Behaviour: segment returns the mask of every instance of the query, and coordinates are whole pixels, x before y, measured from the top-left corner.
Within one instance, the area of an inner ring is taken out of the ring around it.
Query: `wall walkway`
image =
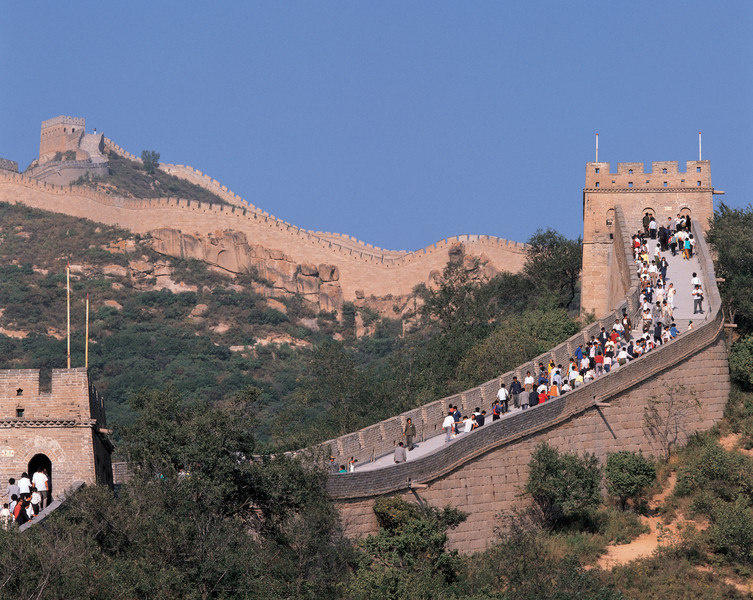
[[[0,201],[23,204],[122,227],[141,234],[161,228],[180,229],[183,233],[204,235],[224,230],[240,231],[246,235],[249,244],[280,251],[297,263],[331,264],[338,267],[345,300],[354,300],[358,289],[366,296],[409,295],[416,284],[426,281],[431,270],[441,271],[448,261],[448,251],[454,244],[463,243],[467,254],[486,256],[491,264],[499,270],[520,271],[525,261],[526,245],[493,236],[479,235],[462,235],[444,239],[425,248],[409,253],[384,252],[352,238],[346,243],[336,234],[319,235],[277,219],[272,215],[235,205],[216,205],[174,198],[136,199],[113,196],[84,187],[52,184],[38,181],[10,171],[0,171]]]
[[[649,398],[663,399],[669,393],[697,395],[703,406],[685,411],[678,420],[675,443],[682,443],[691,432],[709,428],[721,418],[730,388],[720,300],[710,256],[698,223],[694,223],[700,273],[706,292],[707,320],[673,341],[588,384],[561,397],[487,425],[448,444],[427,455],[385,468],[331,476],[327,487],[340,508],[347,533],[356,537],[378,530],[372,507],[374,498],[387,494],[400,494],[413,501],[416,493],[432,505],[450,504],[470,513],[469,519],[450,534],[451,545],[467,553],[482,550],[492,541],[496,514],[521,505],[520,488],[526,481],[531,453],[538,443],[546,441],[563,451],[592,452],[604,460],[607,452],[622,450],[641,451],[655,456],[662,453],[661,441],[646,426],[643,416]],[[325,443],[342,465],[352,455],[362,462],[393,451],[408,416],[416,424],[420,439],[442,434],[441,423],[449,404],[461,405],[463,414],[479,405],[489,412],[501,379],[507,382],[553,357],[556,363],[566,364],[577,344],[597,334],[602,325],[609,327],[624,306],[636,323],[638,284],[628,243],[628,229],[619,206],[615,214],[620,234],[615,236],[615,246],[625,252],[624,285],[630,284],[625,299],[615,311],[547,353],[494,380],[460,394],[443,399],[346,436]]]

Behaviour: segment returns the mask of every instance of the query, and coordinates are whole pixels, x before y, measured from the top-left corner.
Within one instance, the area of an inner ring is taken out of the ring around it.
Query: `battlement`
[[[678,161],[656,161],[651,163],[651,169],[646,171],[644,163],[636,162],[622,162],[617,164],[617,173],[611,173],[609,162],[590,162],[586,164],[586,174],[585,189],[591,191],[630,190],[655,190],[700,189],[705,190],[711,187],[710,161],[705,160],[686,161],[685,171],[680,171]]]
[[[48,128],[57,125],[67,125],[84,128],[85,130],[86,120],[87,119],[78,117],[66,116],[61,115],[47,120],[42,121],[41,125],[42,129]]]
[[[50,420],[98,421],[104,427],[104,405],[101,397],[89,380],[86,369],[53,369],[46,382],[40,375],[40,371],[34,369],[12,370],[0,370],[0,420],[17,419],[20,423]]]

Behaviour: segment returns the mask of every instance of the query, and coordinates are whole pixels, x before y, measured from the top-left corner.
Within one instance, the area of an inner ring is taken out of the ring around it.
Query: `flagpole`
[[[70,369],[71,367],[71,355],[70,351],[71,347],[70,336],[70,265],[68,264],[66,269],[67,281],[67,368]]]
[[[88,369],[88,358],[89,350],[88,352],[89,342],[89,295],[87,292],[86,305],[86,326],[85,349],[85,368]]]

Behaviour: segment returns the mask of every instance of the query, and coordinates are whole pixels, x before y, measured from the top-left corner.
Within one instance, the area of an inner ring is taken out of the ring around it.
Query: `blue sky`
[[[3,0],[0,26],[0,155],[26,167],[37,154],[40,121],[62,114],[86,117],[89,132],[95,127],[135,155],[146,149],[160,151],[163,161],[192,165],[217,179],[260,208],[303,228],[341,232],[389,249],[417,249],[452,234],[477,233],[524,241],[539,227],[553,227],[571,238],[581,234],[585,162],[594,159],[594,133],[600,133],[600,159],[616,165],[617,161],[696,160],[698,131],[703,131],[703,157],[711,160],[713,185],[727,192],[725,202],[738,207],[753,201],[753,2],[742,0],[719,2],[414,2],[30,2]]]

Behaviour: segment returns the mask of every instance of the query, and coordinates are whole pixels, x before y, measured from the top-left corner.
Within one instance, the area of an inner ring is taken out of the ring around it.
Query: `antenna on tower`
[[[702,154],[701,149],[702,151],[701,138],[701,133],[699,130],[698,139],[699,159],[697,160],[701,161],[702,159]]]
[[[598,132],[594,135],[596,135],[595,140],[595,162],[599,162],[598,156],[599,146],[599,136]]]

